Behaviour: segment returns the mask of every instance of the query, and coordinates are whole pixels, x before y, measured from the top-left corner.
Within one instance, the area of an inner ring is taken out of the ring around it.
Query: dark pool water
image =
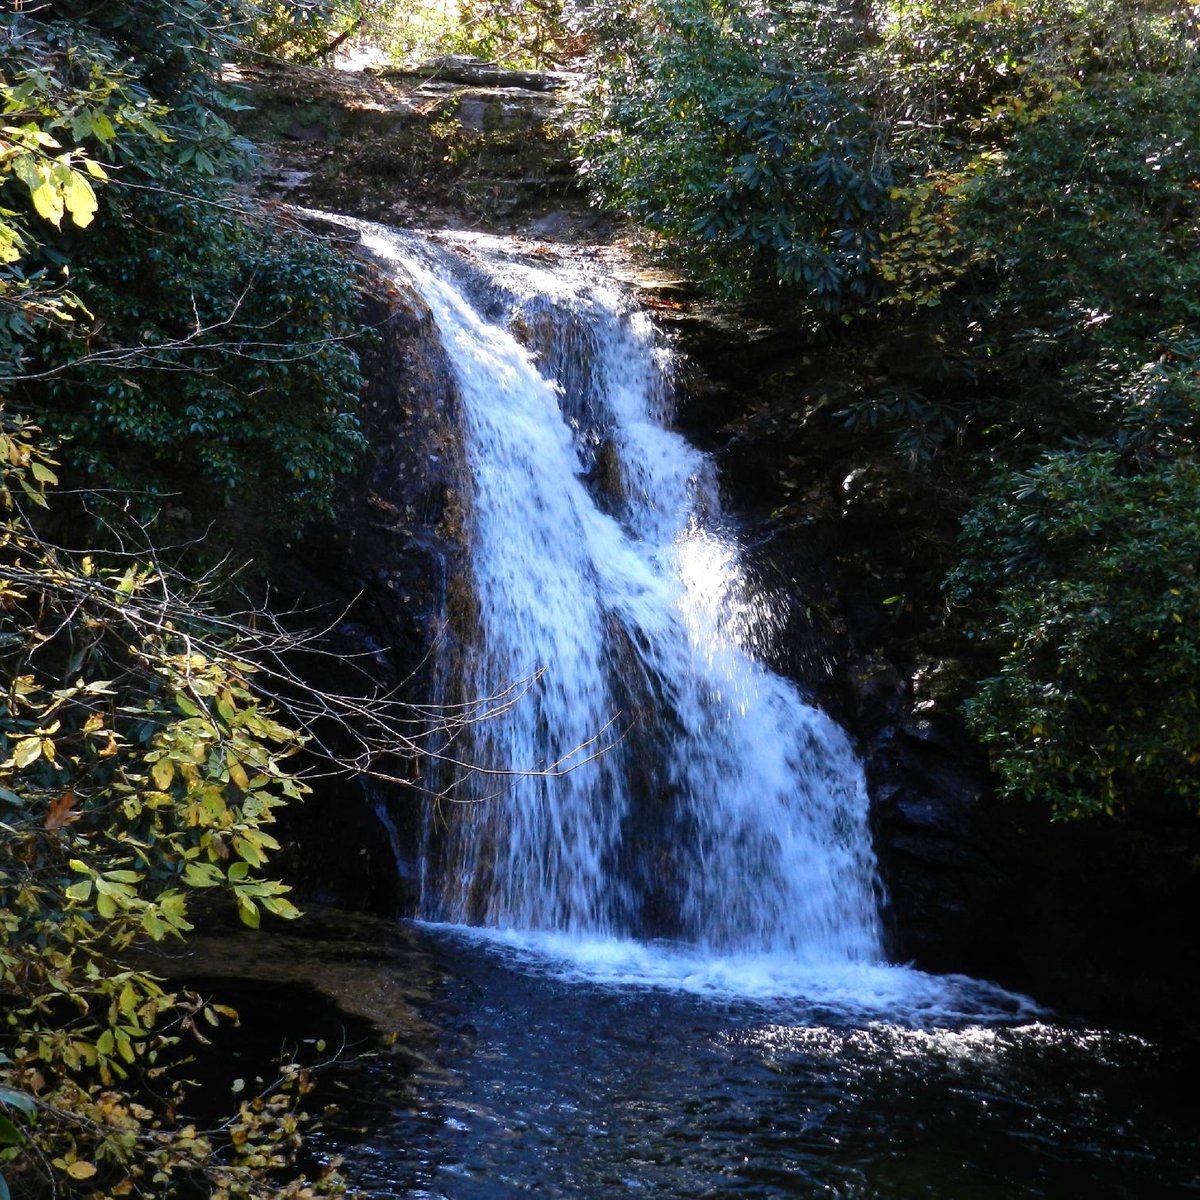
[[[529,956],[434,930],[417,930],[423,985],[412,1003],[420,1052],[364,1059],[340,1081],[344,1116],[326,1134],[366,1196],[410,1200],[478,1200],[508,1197],[827,1197],[842,1200],[1009,1200],[1038,1197],[1085,1199],[1200,1197],[1200,1109],[1195,1091],[1195,1050],[1071,1024],[1049,1015],[943,1019],[868,1012],[801,1000],[741,1000],[631,983],[598,982],[543,969]]]

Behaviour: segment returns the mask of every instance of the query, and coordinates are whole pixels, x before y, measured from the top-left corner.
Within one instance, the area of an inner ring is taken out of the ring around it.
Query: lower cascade
[[[424,915],[432,920],[583,935],[669,938],[720,951],[774,951],[817,964],[878,959],[881,953],[863,774],[843,732],[754,656],[752,646],[770,614],[758,612],[722,518],[710,461],[665,425],[671,410],[671,360],[646,315],[613,287],[578,270],[500,254],[497,243],[473,237],[467,255],[375,231],[372,249],[399,262],[434,313],[454,374],[463,411],[473,606],[458,683],[466,697],[493,699],[457,757],[500,774],[469,772],[432,819]]]

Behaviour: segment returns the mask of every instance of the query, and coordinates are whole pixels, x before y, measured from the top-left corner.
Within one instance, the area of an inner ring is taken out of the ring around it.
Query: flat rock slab
[[[569,88],[576,77],[564,72],[524,70],[500,67],[496,64],[468,56],[446,55],[411,68],[379,68],[370,73],[388,80],[415,76],[470,86],[501,88],[517,88],[529,91],[542,92],[562,90]]]

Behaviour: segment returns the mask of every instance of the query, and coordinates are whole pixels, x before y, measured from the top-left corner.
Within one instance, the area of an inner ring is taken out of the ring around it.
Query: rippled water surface
[[[948,987],[963,1013],[888,1011],[887,987],[876,986],[874,1003],[849,1010],[827,989],[826,999],[736,999],[713,987],[690,990],[562,967],[554,956],[452,930],[417,931],[439,981],[416,1006],[427,1027],[428,1059],[409,1076],[387,1059],[368,1063],[355,1087],[363,1103],[359,1141],[342,1149],[351,1174],[371,1197],[465,1199],[526,1195],[585,1198],[618,1196],[1012,1199],[1022,1197],[1167,1197],[1200,1195],[1200,1120],[1188,1056],[1137,1037],[1070,1026],[1014,1009],[1004,1017],[1002,995],[975,993],[967,983]],[[992,1017],[965,1014],[972,1003],[992,1003]]]

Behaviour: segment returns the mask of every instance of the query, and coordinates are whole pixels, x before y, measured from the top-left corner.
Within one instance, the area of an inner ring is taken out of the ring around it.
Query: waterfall
[[[473,601],[461,623],[454,677],[461,696],[490,699],[491,715],[469,726],[453,753],[485,770],[466,773],[429,819],[423,914],[429,920],[593,938],[668,939],[711,954],[780,953],[811,965],[866,963],[882,957],[863,773],[844,732],[752,653],[766,618],[740,566],[736,539],[722,513],[711,462],[670,428],[672,361],[648,318],[614,286],[581,267],[503,252],[488,238],[442,244],[363,225],[364,242],[420,292],[437,322],[456,380],[464,421],[464,497]]]

